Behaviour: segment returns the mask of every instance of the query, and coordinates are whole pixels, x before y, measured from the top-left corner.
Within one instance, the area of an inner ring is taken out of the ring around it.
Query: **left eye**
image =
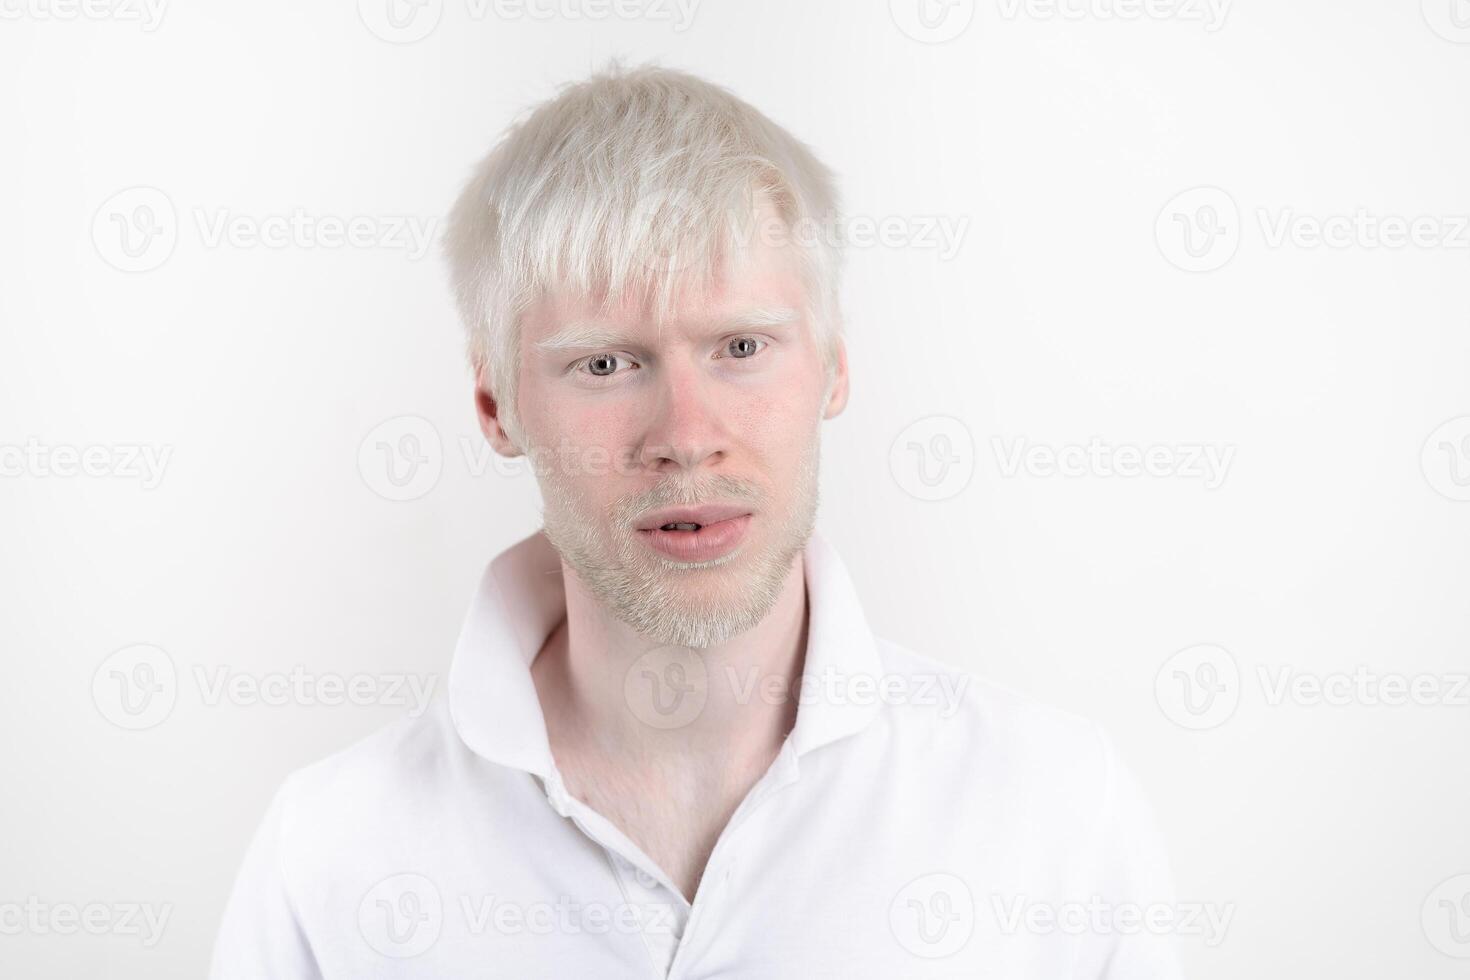
[[[725,348],[731,357],[738,359],[748,359],[763,349],[765,342],[753,337],[738,337],[732,339]]]
[[[606,377],[616,373],[616,366],[619,361],[626,361],[627,359],[617,354],[605,353],[592,356],[581,363],[579,368],[596,377]]]

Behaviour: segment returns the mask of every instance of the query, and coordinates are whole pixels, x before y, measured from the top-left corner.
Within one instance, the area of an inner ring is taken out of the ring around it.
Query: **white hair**
[[[651,305],[660,328],[670,315],[675,296],[704,293],[738,251],[734,246],[743,223],[753,220],[757,198],[770,203],[785,229],[823,227],[824,234],[790,236],[806,289],[805,314],[823,353],[830,391],[841,327],[839,306],[840,244],[836,239],[838,201],[831,172],[802,142],[727,90],[685,72],[649,65],[627,70],[614,61],[588,79],[566,87],[513,124],[475,170],[451,210],[443,242],[476,376],[496,398],[500,422],[516,446],[527,449],[515,407],[521,313],[554,289],[608,305],[631,296]]]

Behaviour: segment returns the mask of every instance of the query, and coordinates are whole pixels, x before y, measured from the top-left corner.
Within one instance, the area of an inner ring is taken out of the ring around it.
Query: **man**
[[[214,978],[583,977],[1173,977],[1166,941],[1077,908],[1142,907],[1167,900],[1168,880],[1146,804],[1104,737],[1087,722],[1042,708],[873,636],[837,552],[814,530],[820,425],[844,409],[850,380],[839,324],[831,175],[804,145],[730,93],[682,72],[614,67],[564,91],[516,124],[476,171],[455,207],[445,241],[468,334],[480,426],[498,453],[531,457],[544,495],[544,527],[493,560],[470,608],[443,698],[430,710],[289,777],[274,799],[241,869],[214,954]]]

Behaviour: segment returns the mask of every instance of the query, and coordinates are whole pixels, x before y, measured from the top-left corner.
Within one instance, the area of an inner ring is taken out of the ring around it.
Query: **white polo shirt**
[[[719,837],[691,905],[625,833],[567,792],[554,763],[529,666],[565,610],[559,558],[539,530],[492,561],[475,596],[451,665],[447,699],[287,778],[275,796],[240,870],[214,950],[213,980],[365,980],[369,978],[802,978],[1171,978],[1177,976],[1170,944],[1181,923],[1148,807],[1104,735],[1089,722],[1036,704],[872,635],[840,557],[819,534],[803,553],[811,614],[795,729]]]

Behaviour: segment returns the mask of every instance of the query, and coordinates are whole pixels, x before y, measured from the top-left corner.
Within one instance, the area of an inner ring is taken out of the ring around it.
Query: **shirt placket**
[[[737,829],[762,802],[797,779],[797,760],[789,741],[782,749],[774,763],[741,802],[717,840],[691,904],[638,847],[604,817],[569,794],[555,769],[542,782],[549,803],[558,814],[572,820],[582,833],[602,848],[625,901],[633,911],[657,977],[672,978],[682,953],[687,957],[688,940],[697,922],[709,920],[728,897],[735,864],[730,841]]]
[[[666,977],[686,929],[691,907],[675,887],[666,881],[643,853],[604,817],[568,793],[558,774],[553,772],[542,781],[548,801],[558,814],[571,820],[580,831],[602,849],[629,915],[634,918],[657,977]],[[621,910],[613,910],[613,922],[625,921]]]

